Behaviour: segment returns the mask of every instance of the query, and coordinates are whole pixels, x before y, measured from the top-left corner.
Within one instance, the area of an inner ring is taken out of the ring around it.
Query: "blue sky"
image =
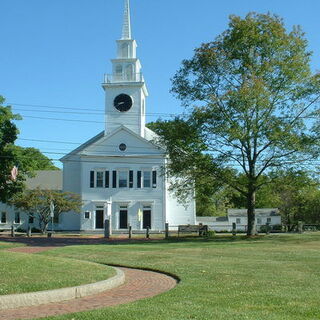
[[[50,158],[57,159],[104,129],[104,91],[100,88],[104,73],[110,73],[111,69],[110,59],[114,58],[116,50],[115,40],[120,38],[121,34],[123,10],[123,0],[0,0],[1,23],[0,34],[0,95],[5,96],[7,103],[13,104],[13,110],[23,116],[23,120],[17,123],[21,132],[17,144],[27,147],[37,147]],[[288,29],[295,25],[301,25],[309,42],[309,47],[314,53],[312,60],[312,70],[320,70],[320,1],[316,0],[268,0],[226,0],[222,1],[208,0],[131,0],[131,16],[133,37],[138,41],[138,55],[142,63],[144,76],[149,90],[147,105],[148,121],[156,120],[160,113],[163,119],[168,119],[170,114],[183,112],[180,102],[170,94],[170,79],[179,67],[183,59],[191,57],[194,49],[204,42],[210,41],[227,28],[228,16],[232,14],[243,16],[252,11],[263,13],[271,12],[282,16]],[[35,141],[32,140],[57,141],[56,143]]]

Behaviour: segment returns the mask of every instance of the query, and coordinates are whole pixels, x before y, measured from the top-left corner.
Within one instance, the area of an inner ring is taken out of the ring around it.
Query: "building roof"
[[[226,216],[220,216],[216,217],[210,216],[197,216],[196,219],[198,223],[205,223],[222,222],[226,222],[228,221],[228,217]]]
[[[27,189],[35,189],[39,187],[40,189],[53,190],[62,190],[62,170],[38,170],[40,171],[36,171],[36,173],[35,177],[26,179],[26,183]]]
[[[278,216],[280,215],[279,210],[278,208],[256,208],[255,210],[256,216]],[[247,209],[228,209],[228,216],[231,217],[246,217],[247,215]]]

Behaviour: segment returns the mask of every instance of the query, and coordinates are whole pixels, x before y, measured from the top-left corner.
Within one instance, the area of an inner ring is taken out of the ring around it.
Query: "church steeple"
[[[124,18],[123,23],[122,32],[122,36],[121,40],[126,40],[131,39],[131,26],[130,11],[130,7],[129,0],[125,0]]]
[[[124,17],[122,29],[122,35],[121,39],[117,40],[117,54],[116,58],[111,60],[112,64],[112,74],[105,76],[105,80],[102,85],[106,93],[106,125],[105,134],[108,134],[122,125],[143,137],[145,134],[145,106],[148,93],[146,85],[141,70],[141,65],[136,53],[137,46],[136,42],[132,37],[131,30],[130,7],[129,0],[125,0],[124,5]]]

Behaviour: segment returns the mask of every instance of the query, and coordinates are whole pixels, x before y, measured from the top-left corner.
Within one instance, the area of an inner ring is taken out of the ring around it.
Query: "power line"
[[[8,105],[17,106],[24,106],[28,107],[45,108],[53,109],[66,110],[74,110],[78,111],[74,113],[78,113],[79,110],[85,111],[89,111],[90,114],[93,111],[97,111],[100,113],[106,114],[105,113],[104,108],[101,108],[97,109],[93,107],[94,108],[86,108],[76,107],[78,108],[72,107],[57,106],[39,105],[30,104],[12,103],[8,102]],[[178,113],[159,113],[153,112],[155,113],[144,113],[147,115],[152,116],[150,115],[161,116],[176,116],[180,114]],[[39,110],[35,110],[33,111],[37,111]],[[84,113],[82,114],[86,114],[88,113]]]
[[[28,116],[22,115],[23,118],[28,118],[44,120],[51,120],[60,121],[75,122],[80,123],[78,122],[91,123],[106,123],[103,121],[85,120],[75,119],[71,119],[53,118],[44,117]]]
[[[52,140],[47,140],[33,139],[29,139],[19,138],[16,140],[30,141],[34,142],[49,143],[68,144],[80,146],[87,142],[68,142]],[[108,147],[112,147],[119,148],[119,146],[120,142],[118,145],[111,144],[103,145],[98,146],[100,145],[95,146],[95,148],[102,148],[104,149]],[[142,147],[136,146],[129,146],[128,149],[144,149],[144,150],[148,147],[144,146],[140,146]],[[157,147],[154,143],[154,147],[157,148]],[[151,142],[149,141],[149,143],[153,143]],[[70,149],[66,149],[64,150],[68,150]]]

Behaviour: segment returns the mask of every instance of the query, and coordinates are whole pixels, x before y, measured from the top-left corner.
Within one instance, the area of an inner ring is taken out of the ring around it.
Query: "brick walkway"
[[[177,283],[175,279],[164,274],[136,269],[120,268],[125,272],[126,282],[121,286],[102,293],[78,299],[57,303],[53,303],[44,305],[7,310],[2,310],[0,313],[0,320],[27,319],[58,315],[95,309],[123,304],[150,297],[154,296],[169,290],[175,287]],[[30,253],[38,252],[50,249],[52,247],[22,247],[10,249],[10,251]]]

